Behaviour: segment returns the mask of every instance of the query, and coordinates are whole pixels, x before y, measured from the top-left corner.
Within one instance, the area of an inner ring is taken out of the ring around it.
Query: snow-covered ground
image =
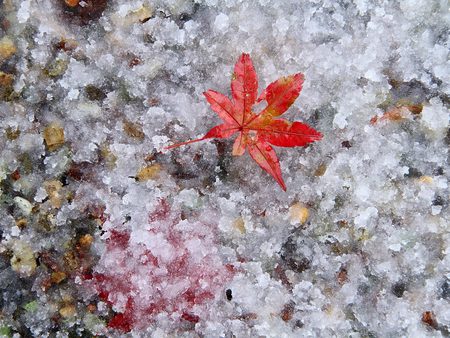
[[[450,14],[447,0],[337,1],[147,0],[0,0],[0,335],[19,337],[133,336],[138,337],[442,337],[450,336],[449,127],[450,81]],[[228,94],[234,65],[243,51],[250,54],[258,75],[260,91],[279,77],[300,72],[306,76],[303,90],[285,117],[307,123],[325,136],[306,148],[277,148],[287,193],[248,156],[231,157],[232,140],[210,140],[167,151],[163,147],[200,136],[220,122],[201,94],[210,88]]]

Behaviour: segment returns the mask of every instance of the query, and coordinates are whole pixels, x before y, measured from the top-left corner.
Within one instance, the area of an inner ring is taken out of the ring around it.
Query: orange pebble
[[[78,5],[79,4],[79,0],[64,0],[66,5],[70,7],[74,7]]]

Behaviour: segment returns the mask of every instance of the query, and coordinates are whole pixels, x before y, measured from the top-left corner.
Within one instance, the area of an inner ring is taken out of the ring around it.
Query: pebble
[[[13,41],[7,36],[4,36],[4,37],[0,39],[0,63],[8,59],[13,55],[15,54],[17,50],[15,45]]]
[[[67,276],[65,272],[60,271],[56,271],[51,274],[51,281],[56,284],[58,284],[65,280]]]
[[[34,273],[37,266],[35,257],[33,252],[30,246],[26,243],[22,241],[18,240],[19,241],[15,241],[12,247],[13,255],[10,261],[11,267],[14,271],[24,276],[30,276]]]
[[[309,216],[309,210],[303,204],[299,203],[294,203],[289,209],[289,217],[291,224],[304,224],[307,220]]]
[[[76,315],[76,307],[73,305],[65,305],[67,306],[63,306],[59,311],[60,315],[64,318],[68,318],[72,317]]]
[[[33,206],[32,205],[29,201],[24,198],[17,196],[13,198],[16,205],[22,212],[25,216],[27,216],[31,214]]]
[[[64,144],[65,141],[64,136],[64,129],[56,123],[51,123],[51,124],[47,126],[44,130],[44,134],[43,135],[45,143],[47,147],[50,151],[53,151],[57,149]]]
[[[158,164],[152,164],[154,165],[146,166],[144,167],[139,170],[136,176],[136,179],[141,182],[143,181],[147,181],[151,179],[153,180],[159,177],[159,174],[161,170],[161,166]]]
[[[125,119],[123,122],[123,129],[126,135],[132,138],[142,141],[145,137],[142,127],[138,124]]]
[[[49,199],[53,207],[59,209],[62,205],[64,197],[60,193],[60,191],[62,187],[63,186],[61,182],[57,180],[52,180],[44,182],[44,186],[47,193],[49,197]]]
[[[246,231],[245,227],[245,223],[242,217],[239,217],[233,221],[233,228],[234,228],[240,232],[242,234],[244,234]]]

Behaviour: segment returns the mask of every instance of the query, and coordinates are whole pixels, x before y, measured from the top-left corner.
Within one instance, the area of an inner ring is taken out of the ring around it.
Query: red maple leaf
[[[227,138],[237,133],[238,135],[234,143],[232,154],[236,156],[243,155],[246,149],[259,166],[275,178],[281,187],[286,190],[277,156],[271,145],[285,147],[304,146],[322,138],[322,134],[305,124],[297,121],[292,122],[279,118],[293,103],[299,95],[304,79],[303,74],[299,73],[284,77],[272,82],[257,99],[258,84],[257,76],[249,54],[243,53],[235,65],[231,83],[232,99],[214,90],[207,90],[204,94],[213,111],[222,119],[223,123],[212,128],[201,138],[173,145],[165,149],[169,149],[211,138]],[[267,101],[267,105],[259,114],[255,114],[252,110],[253,105],[263,100]]]

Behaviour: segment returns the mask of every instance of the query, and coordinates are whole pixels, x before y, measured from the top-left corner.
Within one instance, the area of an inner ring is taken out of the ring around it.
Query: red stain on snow
[[[216,296],[221,294],[227,283],[235,273],[229,264],[223,263],[215,243],[214,227],[208,225],[183,221],[171,211],[167,201],[161,200],[158,210],[149,215],[149,225],[136,236],[125,231],[111,231],[106,242],[106,250],[100,260],[92,279],[100,299],[105,300],[117,314],[108,322],[108,327],[127,332],[133,329],[143,329],[149,326],[158,314],[166,313],[173,318],[197,324],[208,312],[207,306]]]

